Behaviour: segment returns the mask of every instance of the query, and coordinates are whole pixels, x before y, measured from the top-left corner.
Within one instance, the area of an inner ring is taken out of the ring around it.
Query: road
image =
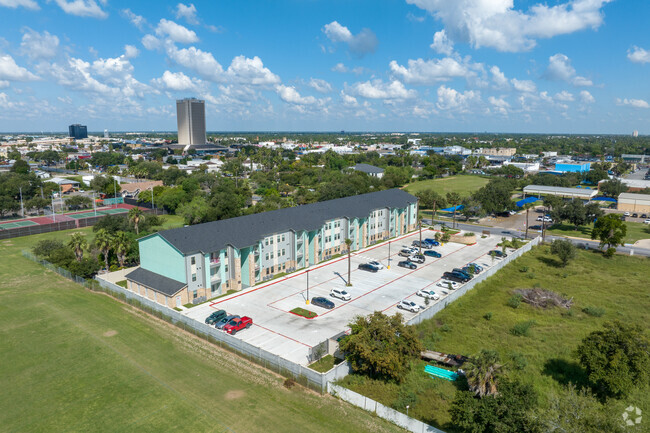
[[[513,229],[507,229],[500,227],[493,227],[459,223],[457,221],[456,228],[463,230],[472,231],[477,233],[487,231],[490,235],[503,236],[513,236],[523,238],[526,236],[524,231]],[[552,235],[548,235],[545,237],[547,241],[552,241],[556,239],[567,239],[576,245],[593,249],[599,249],[599,242],[587,239],[572,238]],[[630,246],[620,246],[616,249],[620,253],[637,255],[641,256],[650,257],[650,249],[641,248]],[[434,222],[444,224],[451,227],[451,221],[434,220]],[[529,231],[529,237],[539,236],[539,232],[535,231],[533,232]],[[430,219],[424,219],[423,221],[428,224],[432,223]]]

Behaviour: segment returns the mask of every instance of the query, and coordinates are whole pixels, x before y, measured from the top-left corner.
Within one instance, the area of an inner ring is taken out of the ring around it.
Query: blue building
[[[562,173],[586,173],[590,171],[591,167],[591,162],[586,162],[584,163],[556,163],[554,171]]]
[[[78,124],[74,124],[69,126],[69,137],[76,139],[84,139],[88,137],[87,130],[87,126]]]

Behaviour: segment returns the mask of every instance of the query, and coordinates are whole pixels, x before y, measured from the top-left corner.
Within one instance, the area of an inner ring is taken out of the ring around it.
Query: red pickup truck
[[[237,319],[234,319],[224,326],[223,330],[230,334],[234,335],[240,330],[249,328],[252,326],[253,322],[252,318],[245,316]]]

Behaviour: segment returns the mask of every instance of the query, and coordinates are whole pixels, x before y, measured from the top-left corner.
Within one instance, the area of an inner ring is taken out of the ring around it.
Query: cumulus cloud
[[[353,35],[349,29],[336,21],[330,23],[325,25],[322,30],[325,34],[332,42],[337,43],[341,42],[348,45],[350,52],[360,57],[364,56],[366,54],[374,52],[378,43],[376,35],[369,29],[365,28],[360,31],[357,35]]]
[[[427,11],[443,23],[448,36],[454,41],[469,43],[475,48],[488,47],[507,52],[517,52],[530,50],[535,46],[537,38],[549,38],[559,35],[571,33],[589,28],[596,29],[603,23],[602,7],[613,0],[572,0],[552,6],[541,3],[532,5],[527,12],[515,9],[513,0],[459,0],[455,1],[443,0],[407,0],[407,2]]]
[[[433,39],[433,43],[429,46],[440,54],[444,54],[448,56],[452,54],[453,50],[453,42],[448,39],[446,32],[444,29],[435,33]]]
[[[575,100],[574,95],[569,92],[565,90],[563,90],[555,95],[555,100],[565,102],[571,102]]]
[[[616,101],[617,105],[626,106],[630,106],[636,108],[643,108],[645,109],[650,108],[650,103],[649,105],[647,101],[640,99],[626,99],[628,98],[623,99],[617,98]]]
[[[20,44],[22,54],[26,55],[31,59],[46,59],[54,57],[56,55],[59,44],[59,38],[46,31],[39,33],[31,29],[26,28],[23,35],[21,45]]]
[[[628,50],[627,58],[631,61],[635,63],[650,63],[650,51],[644,49],[640,47],[634,46],[632,50]]]
[[[365,98],[372,99],[397,100],[401,100],[413,98],[417,95],[417,91],[406,89],[403,83],[397,80],[393,80],[389,82],[384,82],[379,79],[375,79],[375,80],[357,83],[352,86],[353,91],[358,95]]]
[[[341,99],[344,105],[347,106],[354,107],[358,106],[358,102],[356,98],[354,96],[348,95],[345,91],[341,91],[340,93]]]
[[[95,0],[54,0],[65,13],[72,15],[84,17],[102,18],[107,18],[108,14],[102,10]]]
[[[167,46],[166,54],[169,58],[176,63],[189,69],[197,73],[204,78],[213,81],[218,82],[222,80],[223,72],[223,68],[210,52],[203,51],[194,47],[179,49],[172,44]]]
[[[366,71],[363,67],[359,67],[351,68],[347,67],[344,63],[338,63],[333,67],[330,69],[335,72],[346,73],[353,73],[357,75],[360,75]]]
[[[126,18],[136,27],[142,31],[144,27],[147,23],[146,19],[142,16],[138,15],[134,13],[129,9],[125,9],[121,10],[121,14]]]
[[[317,102],[316,98],[312,96],[303,97],[293,86],[288,86],[280,84],[281,85],[276,86],[276,90],[279,96],[283,101],[291,104],[304,105],[308,105],[313,104]]]
[[[311,87],[315,90],[320,93],[328,93],[332,91],[332,86],[326,81],[322,79],[311,78],[308,84]]]
[[[196,16],[197,12],[196,7],[192,4],[186,5],[182,3],[179,3],[176,8],[176,12],[175,14],[177,19],[183,19],[190,24],[195,25],[199,23]]]
[[[156,34],[160,37],[167,37],[172,41],[185,44],[194,43],[198,41],[198,37],[194,31],[190,30],[183,26],[169,20],[161,19],[156,29]]]
[[[525,93],[532,93],[536,92],[536,86],[534,82],[530,80],[520,80],[513,78],[511,82],[513,86],[517,91]]]
[[[492,81],[497,88],[509,88],[509,81],[508,79],[498,66],[491,66],[490,71],[492,77]]]
[[[549,64],[544,74],[547,79],[567,82],[577,86],[592,86],[593,82],[585,77],[577,76],[574,68],[572,67],[570,59],[564,54],[559,53],[549,57]]]
[[[395,61],[390,61],[390,69],[393,74],[399,77],[405,82],[410,84],[429,85],[437,82],[448,81],[454,78],[463,77],[468,79],[477,75],[473,69],[480,69],[483,65],[473,65],[463,61],[462,63],[455,59],[450,57],[440,59],[426,60],[420,59],[412,60],[408,60],[408,67],[401,66]]]
[[[174,91],[190,91],[188,90],[196,91],[201,83],[201,81],[195,78],[191,78],[181,72],[175,73],[166,70],[161,77],[152,80],[152,82],[155,86]]]
[[[580,92],[580,101],[584,104],[588,104],[595,103],[595,99],[591,94],[591,93],[585,90],[584,90]]]
[[[150,50],[154,50],[158,49],[162,47],[162,41],[153,35],[149,34],[147,34],[142,38],[141,42],[146,49]]]
[[[6,7],[14,9],[19,7],[23,7],[29,9],[36,10],[40,9],[39,5],[33,0],[0,0],[0,6]]]
[[[242,55],[234,58],[231,63],[226,72],[226,76],[229,82],[234,82],[243,84],[258,85],[268,85],[277,84],[281,81],[279,77],[264,66],[262,61],[257,55],[250,59]]]
[[[443,85],[438,88],[437,93],[438,98],[436,105],[440,110],[450,110],[464,112],[469,111],[470,103],[475,103],[480,101],[480,92],[472,91],[459,92],[452,88],[451,89]]]
[[[6,54],[4,55],[0,55],[0,80],[15,81],[31,81],[39,79],[37,76],[27,70],[27,69],[16,64],[15,60],[10,55]]]
[[[510,107],[510,105],[503,97],[499,98],[493,97],[495,96],[489,96],[488,101],[492,106],[495,111],[503,115],[508,115],[508,111]]]

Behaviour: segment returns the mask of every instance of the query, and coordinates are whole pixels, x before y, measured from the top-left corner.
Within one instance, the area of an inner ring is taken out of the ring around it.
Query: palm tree
[[[525,239],[528,239],[529,221],[529,214],[530,208],[534,207],[534,204],[532,203],[528,203],[524,206],[526,210],[526,222]]]
[[[346,237],[345,242],[348,252],[348,275],[347,286],[351,286],[351,250],[352,240]]]
[[[88,247],[88,243],[84,235],[80,232],[76,232],[71,235],[68,245],[74,250],[77,262],[79,262],[83,259],[83,255],[84,249]]]
[[[456,211],[457,205],[461,202],[461,198],[459,194],[455,192],[449,192],[446,196],[448,204],[452,206],[453,206],[454,210],[453,211],[453,226],[455,229],[456,225]]]
[[[131,242],[127,234],[123,231],[119,231],[112,239],[112,248],[115,252],[119,262],[120,267],[124,267],[126,256],[131,246]]]
[[[465,363],[463,367],[470,390],[481,397],[488,395],[493,395],[497,394],[498,374],[503,366],[499,364],[499,357],[497,352],[488,350],[482,350],[479,354],[472,357]]]
[[[138,207],[134,207],[130,209],[128,213],[128,217],[129,221],[133,222],[136,233],[137,234],[139,234],[139,223],[143,221],[145,219],[143,211],[139,208]]]
[[[106,270],[109,270],[108,257],[113,245],[112,238],[111,234],[105,229],[101,229],[97,231],[95,239],[95,244],[100,251],[103,254]]]

